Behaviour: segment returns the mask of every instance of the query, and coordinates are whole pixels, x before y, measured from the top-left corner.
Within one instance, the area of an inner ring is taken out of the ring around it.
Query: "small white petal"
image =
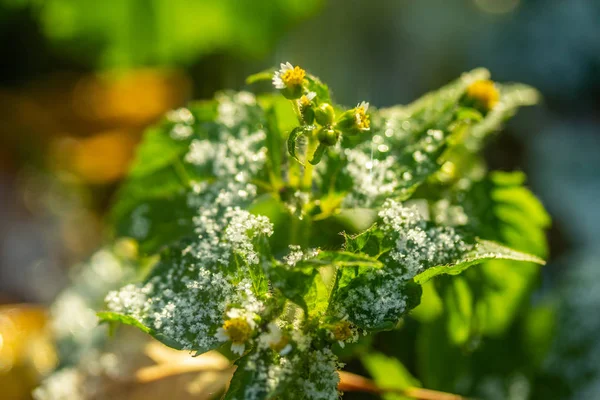
[[[306,96],[306,98],[310,101],[312,101],[316,96],[316,92],[309,92]]]
[[[229,336],[226,331],[222,328],[218,328],[215,334],[215,338],[220,341],[223,342],[227,341],[229,340]]]
[[[280,76],[280,72],[278,71],[279,72],[275,72],[272,82],[275,88],[278,89],[283,89],[286,87],[283,81]]]
[[[345,343],[342,341],[338,341],[339,346],[342,348],[346,347],[345,346]]]
[[[367,112],[369,107],[369,103],[364,101],[360,103],[357,106],[357,108],[361,108],[361,107],[363,108],[365,113]]]
[[[231,351],[236,354],[241,355],[244,353],[245,348],[245,344],[243,343],[232,343],[231,346]]]
[[[287,344],[279,353],[280,355],[284,356],[290,353],[292,349],[292,348],[291,344]]]

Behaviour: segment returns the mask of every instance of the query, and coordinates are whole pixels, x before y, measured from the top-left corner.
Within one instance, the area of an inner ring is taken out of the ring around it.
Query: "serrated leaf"
[[[302,165],[305,164],[298,158],[296,150],[297,145],[297,141],[301,135],[305,133],[306,129],[304,126],[298,126],[291,131],[288,137],[287,142],[287,146],[288,152],[296,161]]]
[[[315,256],[299,261],[291,268],[283,266],[273,266],[267,271],[274,287],[280,290],[285,297],[302,307],[306,313],[312,315],[324,311],[328,306],[331,294],[336,284],[336,274],[337,268],[344,268],[360,271],[376,268],[382,268],[383,264],[377,260],[367,255],[342,251],[319,251]]]
[[[121,323],[127,325],[133,326],[152,336],[162,343],[172,348],[179,350],[183,349],[180,343],[172,340],[167,336],[162,333],[147,326],[133,317],[113,312],[105,311],[97,312],[98,317],[102,323]]]
[[[478,240],[474,249],[465,255],[461,259],[457,260],[451,264],[431,267],[414,277],[415,282],[422,284],[434,277],[442,274],[455,275],[459,274],[471,266],[487,261],[496,259],[523,262],[532,262],[540,265],[544,265],[545,261],[536,256],[514,250],[507,247],[491,241],[482,240]]]
[[[290,269],[280,266],[275,266],[269,269],[269,278],[273,286],[280,291],[286,298],[300,306],[308,315],[309,311],[308,306],[304,297],[305,297],[318,274],[318,270],[313,268],[295,269]]]
[[[226,216],[221,220],[212,220],[206,216],[207,231],[199,232],[197,237],[182,241],[168,247],[162,253],[159,261],[142,283],[128,285],[109,294],[106,301],[108,308],[114,314],[106,314],[115,320],[118,313],[121,317],[119,321],[141,327],[162,341],[174,347],[195,351],[198,355],[221,345],[215,334],[224,321],[226,310],[230,307],[258,306],[260,299],[266,294],[268,287],[263,271],[259,264],[268,260],[268,249],[260,246],[266,246],[261,219],[241,210],[236,210],[233,214]]]
[[[330,309],[333,314],[339,317],[344,316],[351,322],[361,328],[373,332],[393,329],[405,315],[419,304],[422,291],[420,286],[411,281],[407,281],[395,274],[384,269],[368,271],[351,280],[348,284],[340,288],[335,292]]]

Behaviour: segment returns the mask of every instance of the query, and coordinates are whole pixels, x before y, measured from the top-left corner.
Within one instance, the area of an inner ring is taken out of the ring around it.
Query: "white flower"
[[[283,80],[282,77],[286,72],[293,70],[293,65],[289,62],[285,63],[281,63],[280,66],[280,70],[276,71],[274,74],[272,81],[273,84],[276,89],[283,89],[287,86],[286,85]]]
[[[280,70],[276,71],[274,74],[272,81],[273,84],[276,89],[284,89],[288,87],[296,87],[302,84],[305,77],[306,73],[303,69],[297,66],[295,68],[291,63],[288,62],[280,64]]]
[[[359,103],[356,108],[358,109],[362,108],[364,113],[366,113],[368,110],[369,106],[369,102],[362,101],[364,102]]]
[[[223,327],[219,327],[216,332],[215,334],[215,338],[221,342],[225,342],[230,340],[229,336],[227,332]]]
[[[245,352],[245,343],[251,338],[255,325],[252,314],[241,309],[233,308],[226,313],[228,318],[224,323],[222,327],[218,328],[214,336],[218,341],[222,342],[231,341],[231,352],[241,355]]]
[[[231,351],[241,356],[244,353],[245,349],[245,344],[243,343],[232,343],[231,346]]]
[[[281,355],[286,355],[292,350],[292,346],[289,342],[288,338],[284,336],[280,327],[272,322],[268,324],[268,332],[261,335],[260,340],[261,344],[269,347],[276,351]]]

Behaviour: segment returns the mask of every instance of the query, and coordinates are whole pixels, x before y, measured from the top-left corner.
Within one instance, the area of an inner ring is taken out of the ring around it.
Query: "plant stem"
[[[339,389],[343,391],[356,391],[379,394],[379,395],[387,393],[393,394],[397,394],[408,397],[421,400],[467,400],[463,397],[455,394],[415,387],[408,387],[403,389],[389,388],[382,388],[378,386],[371,380],[362,376],[343,371],[339,371],[340,379]]]
[[[304,168],[304,172],[302,180],[301,187],[304,191],[311,191],[312,187],[312,178],[314,167],[309,161],[311,160],[314,155],[314,153],[318,146],[319,142],[313,132],[307,137],[309,138],[306,150],[305,157]]]

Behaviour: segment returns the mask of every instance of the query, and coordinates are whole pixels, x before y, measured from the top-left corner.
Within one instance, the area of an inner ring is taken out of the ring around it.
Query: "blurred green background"
[[[550,233],[551,259],[530,302],[547,301],[559,312],[556,335],[535,384],[554,392],[557,398],[600,399],[600,285],[598,238],[600,234],[600,43],[600,2],[591,0],[173,0],[0,0],[0,305],[0,399],[24,399],[36,380],[54,366],[49,343],[45,343],[44,309],[68,282],[68,266],[86,259],[102,242],[102,219],[144,129],[166,111],[190,100],[211,97],[218,89],[243,89],[246,75],[286,61],[301,65],[330,84],[337,102],[352,105],[364,99],[379,107],[405,103],[479,65],[491,69],[494,80],[523,82],[538,88],[544,96],[543,105],[522,112],[486,149],[491,169],[524,170],[529,176],[529,183],[555,219]],[[7,335],[8,323],[31,330],[46,359],[37,359]],[[493,389],[500,383],[490,376],[484,398],[526,399],[541,391],[519,389],[519,380],[507,391]],[[381,348],[393,349],[381,335]],[[348,393],[346,399],[368,398]],[[495,355],[488,362],[502,363]],[[26,302],[37,306],[15,306]]]

